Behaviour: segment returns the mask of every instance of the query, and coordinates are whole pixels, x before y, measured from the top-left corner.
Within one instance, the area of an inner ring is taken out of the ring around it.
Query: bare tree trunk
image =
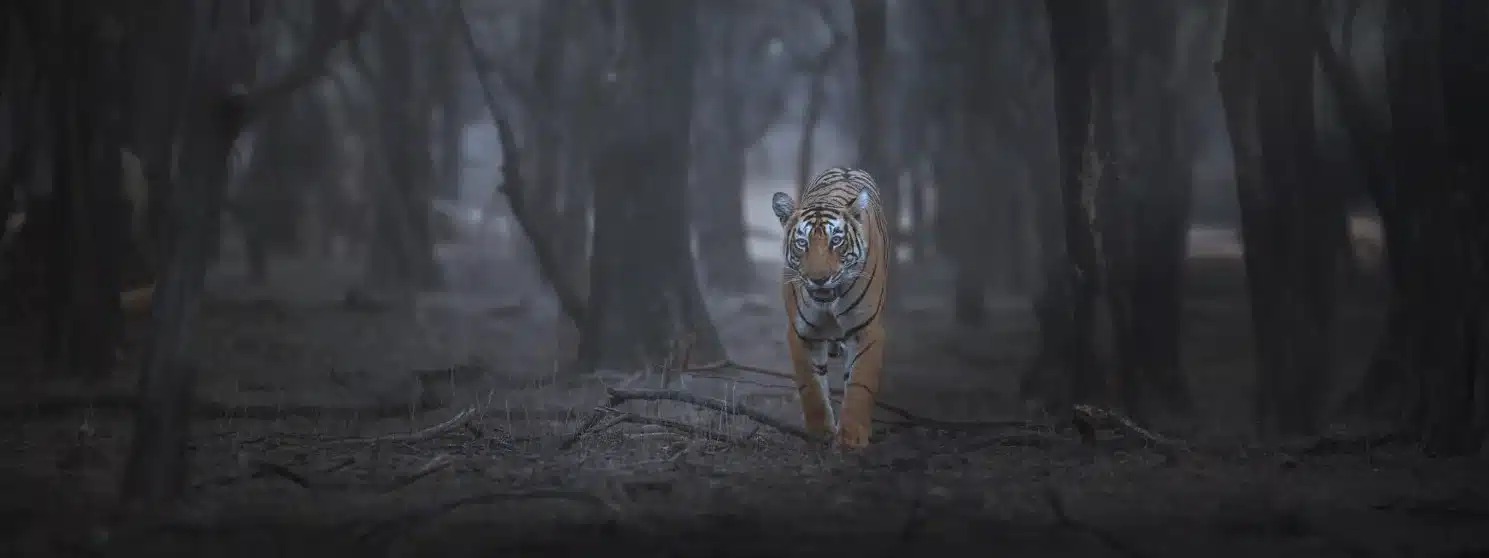
[[[213,21],[211,10],[186,0],[178,8],[194,14],[194,26],[180,33],[181,43],[193,55],[182,81],[188,92],[183,98],[185,118],[180,129],[180,179],[165,202],[164,265],[153,301],[151,317],[152,334],[141,371],[133,441],[120,495],[127,505],[153,509],[176,500],[183,493],[187,476],[190,403],[194,393],[195,375],[184,356],[200,296],[212,237],[207,232],[212,225],[209,191],[221,187],[227,177],[228,157],[242,124],[223,110],[233,76],[223,69],[211,71],[214,64],[243,64],[247,60],[227,58],[209,59],[206,43],[219,24],[236,31],[231,14],[223,17],[228,21]]]
[[[429,90],[420,86],[422,75],[415,61],[423,46],[410,26],[428,26],[428,6],[401,5],[398,13],[379,14],[376,38],[380,48],[380,67],[378,88],[379,128],[375,145],[382,149],[373,157],[384,164],[373,198],[374,220],[372,248],[368,258],[367,279],[372,286],[397,290],[437,288],[442,282],[433,254],[434,236],[431,219],[431,180],[432,164],[429,152],[431,109]]]
[[[1422,2],[1392,2],[1388,5],[1387,52],[1394,188],[1385,189],[1377,199],[1387,238],[1394,297],[1388,329],[1375,365],[1367,372],[1360,394],[1366,407],[1397,412],[1400,428],[1423,441],[1425,450],[1432,454],[1461,455],[1483,450],[1489,428],[1489,357],[1489,335],[1484,323],[1489,311],[1482,285],[1489,280],[1489,228],[1483,217],[1489,205],[1485,192],[1489,171],[1482,159],[1489,122],[1477,111],[1489,89],[1485,84],[1486,73],[1473,54],[1485,48],[1486,14],[1482,5],[1445,0]]]
[[[662,362],[672,342],[688,334],[696,334],[698,358],[719,358],[724,351],[707,313],[693,272],[694,266],[686,241],[688,223],[675,217],[686,213],[690,141],[694,53],[698,47],[697,4],[689,0],[624,0],[620,5],[628,52],[634,61],[628,74],[619,77],[606,138],[596,161],[596,174],[606,178],[597,184],[595,198],[594,256],[591,271],[589,309],[581,331],[580,360],[582,370],[621,369]]]
[[[105,38],[97,27],[100,14],[58,7],[46,14],[58,35],[52,37],[47,69],[53,142],[51,151],[53,188],[50,202],[54,239],[52,245],[51,335],[46,347],[47,362],[58,371],[98,378],[106,375],[113,369],[115,345],[121,326],[118,298],[121,256],[125,247],[127,205],[120,186],[120,164],[118,147],[123,137],[118,126],[123,104],[117,93],[123,87],[116,60],[119,44]]]
[[[1123,166],[1120,187],[1106,192],[1103,254],[1107,262],[1108,294],[1112,302],[1117,358],[1111,374],[1121,405],[1135,416],[1147,415],[1147,391],[1155,391],[1170,412],[1189,412],[1188,382],[1179,368],[1179,323],[1182,306],[1182,273],[1187,243],[1190,160],[1180,152],[1182,97],[1177,81],[1179,7],[1153,4],[1127,14],[1124,24],[1129,38],[1125,76],[1131,136],[1136,144],[1131,164]]]
[[[692,176],[694,214],[700,217],[693,222],[697,244],[697,253],[705,285],[727,292],[746,292],[756,285],[756,273],[746,247],[743,199],[746,174],[745,161],[750,138],[746,129],[746,96],[752,77],[747,75],[750,37],[745,35],[746,27],[738,23],[743,5],[724,2],[709,5],[701,20],[714,40],[703,46],[704,61],[695,79],[700,110],[694,124],[702,132],[693,135],[696,156]]]
[[[1102,382],[1095,369],[1094,310],[1098,288],[1096,273],[1100,273],[1095,236],[1086,207],[1087,187],[1085,183],[1088,156],[1096,152],[1093,124],[1097,65],[1103,62],[1107,38],[1105,3],[1101,0],[1047,0],[1056,94],[1056,116],[1066,259],[1056,272],[1046,276],[1046,288],[1036,305],[1045,318],[1041,320],[1041,335],[1046,338],[1042,348],[1056,355],[1042,354],[1021,383],[1026,393],[1049,401],[1068,403],[1095,401],[1103,394]],[[1064,375],[1057,381],[1037,377],[1049,371],[1037,363],[1051,364],[1059,361]]]
[[[207,258],[216,239],[211,230],[221,209],[221,191],[228,177],[229,157],[236,138],[255,115],[319,76],[329,52],[346,36],[359,29],[371,4],[363,4],[350,22],[343,22],[337,3],[317,4],[317,27],[328,24],[341,33],[328,33],[316,40],[303,62],[276,80],[243,93],[241,89],[254,82],[248,39],[257,20],[256,4],[219,6],[191,0],[170,3],[172,13],[189,13],[190,28],[182,30],[174,46],[191,56],[183,77],[179,119],[169,138],[179,141],[179,182],[166,187],[170,194],[165,210],[165,265],[152,303],[152,337],[141,369],[133,441],[121,488],[123,501],[135,508],[153,508],[177,500],[185,487],[190,408],[196,375],[185,357],[203,284]]]
[[[1332,365],[1332,300],[1329,294],[1335,272],[1327,232],[1320,229],[1318,216],[1330,214],[1329,199],[1315,190],[1317,168],[1312,95],[1312,78],[1311,35],[1318,25],[1319,9],[1316,2],[1264,1],[1231,2],[1222,60],[1216,66],[1235,156],[1248,281],[1257,354],[1256,420],[1264,437],[1309,434],[1321,425],[1320,404]],[[1264,40],[1259,34],[1262,28],[1270,30]]]

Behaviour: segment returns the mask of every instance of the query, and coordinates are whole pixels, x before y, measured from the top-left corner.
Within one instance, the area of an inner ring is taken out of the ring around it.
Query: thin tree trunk
[[[884,261],[889,275],[894,277],[896,237],[900,223],[899,202],[899,180],[892,172],[896,167],[891,160],[892,154],[887,144],[889,99],[887,75],[888,61],[888,0],[859,0],[852,3],[858,91],[858,127],[857,141],[859,166],[878,181],[883,213],[888,220],[886,229],[890,237],[885,248],[891,252]],[[896,297],[890,297],[887,303],[894,306]]]

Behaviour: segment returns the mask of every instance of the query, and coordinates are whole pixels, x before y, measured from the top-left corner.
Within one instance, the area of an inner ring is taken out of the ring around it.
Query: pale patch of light
[[[785,42],[779,38],[772,38],[767,44],[767,54],[772,57],[777,57],[782,56],[785,52]]]

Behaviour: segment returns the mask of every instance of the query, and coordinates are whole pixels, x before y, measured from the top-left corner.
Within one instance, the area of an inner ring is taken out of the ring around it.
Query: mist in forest
[[[1066,534],[1019,542],[1048,555],[1145,555],[1118,539],[1170,541],[1176,515],[1200,548],[1243,539],[1226,514],[1246,515],[1267,550],[1385,548],[1426,556],[1489,549],[1462,503],[1435,496],[1489,485],[1489,296],[1489,119],[1477,109],[1489,95],[1489,3],[1460,0],[276,0],[17,3],[0,13],[0,409],[21,500],[16,548],[105,551],[260,547],[259,516],[276,517],[269,540],[296,524],[396,555],[450,544],[462,521],[502,526],[470,549],[667,547],[693,540],[664,532],[734,530],[736,539],[838,536],[918,547],[940,538],[1059,528]],[[1382,541],[1342,541],[1308,514],[1370,527],[1432,507],[1465,531],[1449,537],[1402,519]],[[870,502],[907,518],[861,513]]]

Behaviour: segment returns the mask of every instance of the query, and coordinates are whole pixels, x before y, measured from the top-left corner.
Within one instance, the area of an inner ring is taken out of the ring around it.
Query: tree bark
[[[1335,267],[1328,235],[1318,216],[1331,214],[1330,198],[1318,191],[1312,88],[1313,63],[1311,37],[1320,16],[1317,2],[1263,1],[1232,2],[1222,57],[1216,68],[1235,155],[1247,273],[1257,358],[1256,418],[1260,434],[1269,437],[1311,434],[1321,425],[1320,405],[1333,364],[1333,308],[1331,292]],[[1270,30],[1264,40],[1259,34],[1262,28]]]
[[[1084,170],[1098,138],[1094,131],[1097,65],[1103,62],[1107,38],[1104,0],[1046,0],[1053,63],[1061,192],[1062,230],[1065,241],[1064,259],[1046,278],[1045,291],[1036,302],[1036,312],[1041,314],[1042,353],[1020,383],[1024,393],[1063,407],[1067,403],[1094,402],[1105,392],[1095,366],[1094,315],[1099,273],[1096,240],[1086,207],[1087,187]],[[1040,377],[1058,368],[1064,373],[1058,378]]]
[[[1489,377],[1486,355],[1486,301],[1482,286],[1489,278],[1485,264],[1489,248],[1489,228],[1483,218],[1489,203],[1484,192],[1489,173],[1482,160],[1489,124],[1477,110],[1488,90],[1486,71],[1473,53],[1486,47],[1485,6],[1452,0],[1388,3],[1386,62],[1391,113],[1392,183],[1377,199],[1389,245],[1387,256],[1393,273],[1393,307],[1377,361],[1367,374],[1361,392],[1367,407],[1397,411],[1401,429],[1421,440],[1429,454],[1461,455],[1483,450],[1489,420],[1489,396],[1484,386]]]
[[[580,360],[581,370],[622,369],[658,364],[667,357],[670,343],[688,334],[696,335],[694,354],[703,359],[721,357],[724,351],[701,298],[687,241],[689,222],[676,216],[686,215],[692,105],[692,86],[699,41],[695,3],[690,0],[622,0],[620,22],[629,41],[626,47],[632,61],[628,72],[618,77],[607,133],[595,163],[597,175],[605,177],[596,187],[589,308],[581,331]]]
[[[1136,145],[1131,163],[1122,167],[1120,186],[1106,193],[1103,253],[1107,262],[1107,291],[1112,303],[1116,347],[1112,373],[1119,403],[1134,416],[1147,415],[1147,392],[1155,392],[1170,412],[1186,413],[1190,410],[1188,381],[1179,367],[1179,327],[1182,305],[1182,273],[1187,245],[1191,161],[1182,151],[1179,143],[1186,119],[1182,115],[1185,105],[1178,78],[1178,6],[1146,4],[1124,15],[1129,47],[1122,57],[1125,71],[1121,72],[1128,110],[1133,114],[1127,130]]]
[[[433,191],[430,185],[433,167],[429,152],[432,107],[429,91],[421,86],[423,75],[415,61],[419,53],[425,50],[410,26],[428,26],[426,7],[409,4],[399,9],[408,11],[396,15],[389,11],[378,15],[376,38],[379,45],[378,124],[373,158],[383,163],[373,198],[374,215],[372,245],[367,264],[367,281],[373,287],[397,290],[438,288],[442,281],[433,255],[434,233],[431,220]]]
[[[104,14],[57,5],[46,13],[53,33],[46,72],[49,89],[52,138],[52,195],[49,203],[53,227],[50,337],[46,345],[46,361],[58,372],[100,378],[113,370],[115,344],[120,333],[121,318],[118,300],[121,258],[128,230],[123,218],[130,212],[122,194],[119,145],[123,137],[120,126],[124,104],[117,92],[122,90],[117,39],[107,38],[101,27]]]

